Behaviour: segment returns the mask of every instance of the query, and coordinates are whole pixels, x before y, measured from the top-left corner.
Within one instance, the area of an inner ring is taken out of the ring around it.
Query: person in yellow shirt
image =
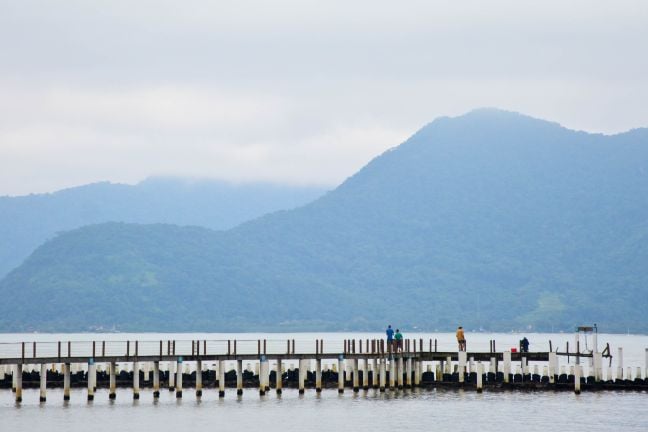
[[[466,341],[464,333],[462,326],[459,326],[456,333],[456,337],[458,342],[458,347],[459,351],[466,351]]]

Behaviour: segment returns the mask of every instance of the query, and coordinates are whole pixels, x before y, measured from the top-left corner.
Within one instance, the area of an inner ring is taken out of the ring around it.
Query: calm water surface
[[[354,394],[348,390],[341,396],[334,390],[324,390],[320,396],[311,390],[300,396],[296,390],[286,389],[280,398],[272,392],[260,398],[257,391],[250,389],[240,398],[229,388],[224,399],[219,399],[217,390],[205,389],[202,400],[195,399],[192,389],[185,389],[185,397],[178,402],[172,392],[163,391],[158,402],[154,402],[150,389],[143,390],[139,401],[132,401],[132,391],[119,388],[116,402],[109,401],[107,389],[98,389],[94,402],[87,403],[85,390],[73,388],[70,403],[64,403],[61,389],[48,389],[48,403],[38,403],[38,389],[25,389],[21,406],[15,405],[11,391],[0,389],[0,431],[167,431],[204,430],[235,431],[260,430],[264,431],[345,430],[368,431],[401,429],[407,431],[496,431],[516,429],[531,431],[546,431],[551,428],[575,431],[648,431],[648,392],[609,392],[586,393],[576,396],[571,392],[495,392],[486,390],[483,394],[459,390],[416,390],[382,394],[373,390]],[[115,340],[135,339],[248,338],[284,339],[290,337],[337,339],[348,337],[376,337],[376,334],[332,334],[320,333],[287,335],[212,335],[187,334],[173,335],[107,335]],[[614,351],[618,345],[624,346],[625,365],[644,367],[648,336],[600,335],[599,343],[610,342]],[[0,342],[23,340],[101,340],[105,335],[5,335],[0,335]],[[488,340],[496,338],[499,350],[521,338],[516,334],[468,334],[468,342],[488,347]],[[538,350],[551,338],[554,343],[573,342],[573,335],[565,334],[548,335],[530,334],[530,338]],[[410,333],[410,337],[436,337],[449,347],[453,345],[452,334],[420,335]]]

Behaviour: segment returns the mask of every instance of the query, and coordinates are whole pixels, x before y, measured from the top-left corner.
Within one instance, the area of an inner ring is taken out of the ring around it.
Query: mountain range
[[[153,177],[134,185],[103,182],[70,188],[52,193],[13,197],[0,197],[0,278],[17,266],[40,245],[60,232],[88,225],[107,222],[158,223],[201,226],[216,230],[229,229],[241,223],[275,211],[294,208],[314,200],[327,190],[322,187],[277,185],[262,183],[247,183],[235,184],[217,180]]]
[[[480,109],[455,118],[441,117],[421,129],[406,141],[377,157],[338,187],[309,204],[294,209],[275,212],[223,231],[166,224],[103,223],[63,232],[43,244],[0,282],[0,328],[4,331],[74,331],[110,328],[125,331],[343,330],[373,330],[390,323],[406,330],[449,330],[460,324],[469,329],[507,330],[573,330],[576,325],[597,323],[601,330],[648,332],[648,217],[648,128],[614,135],[592,134],[570,130],[551,122],[495,109]]]

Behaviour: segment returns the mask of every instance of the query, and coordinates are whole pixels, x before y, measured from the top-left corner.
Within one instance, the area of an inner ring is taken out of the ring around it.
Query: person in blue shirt
[[[388,325],[388,327],[386,331],[387,339],[387,348],[389,353],[393,352],[392,351],[393,344],[394,330],[393,330],[391,325]]]

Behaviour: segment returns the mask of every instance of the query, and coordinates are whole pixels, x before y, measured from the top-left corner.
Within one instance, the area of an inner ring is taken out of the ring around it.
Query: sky
[[[354,1],[154,0],[66,1],[0,0],[0,196],[46,192],[97,181],[133,183],[154,175],[220,179],[236,182],[265,181],[282,184],[335,186],[387,149],[399,144],[438,116],[457,116],[479,107],[498,107],[558,122],[569,128],[610,134],[648,125],[648,2],[644,0],[587,1],[573,0]]]

